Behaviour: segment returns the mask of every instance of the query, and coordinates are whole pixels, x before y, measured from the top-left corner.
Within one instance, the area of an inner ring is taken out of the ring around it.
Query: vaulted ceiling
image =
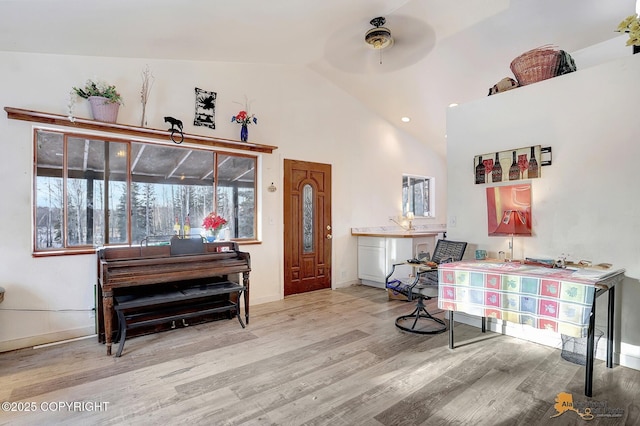
[[[242,1],[200,0],[0,0],[0,51],[30,52],[80,55],[299,65],[309,67],[358,99],[370,109],[442,154],[446,152],[445,123],[448,104],[465,102],[487,96],[488,88],[504,77],[512,76],[509,66],[512,59],[527,50],[547,44],[554,44],[570,53],[619,36],[614,30],[622,19],[636,11],[636,0],[299,0],[246,0]],[[369,20],[383,15],[396,43],[381,53],[368,48],[364,42],[364,35],[371,27]],[[399,122],[402,116],[412,117],[409,123]]]

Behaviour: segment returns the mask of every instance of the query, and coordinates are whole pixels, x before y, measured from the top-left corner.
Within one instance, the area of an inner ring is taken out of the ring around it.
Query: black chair
[[[423,334],[436,334],[446,331],[446,325],[444,321],[431,315],[426,309],[424,302],[438,296],[438,274],[437,267],[427,269],[427,265],[419,264],[413,264],[416,275],[408,280],[391,279],[397,265],[406,265],[407,263],[393,264],[391,272],[386,279],[386,288],[394,292],[405,295],[409,301],[416,300],[416,308],[409,314],[398,317],[395,322],[396,326],[402,330],[409,332]],[[447,240],[438,240],[432,259],[434,263],[439,264],[462,260],[467,243]]]

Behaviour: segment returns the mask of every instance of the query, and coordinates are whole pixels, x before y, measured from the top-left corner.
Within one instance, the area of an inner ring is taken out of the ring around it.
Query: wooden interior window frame
[[[207,151],[214,154],[215,161],[213,190],[214,204],[217,203],[218,178],[219,166],[218,159],[219,155],[253,159],[255,166],[253,187],[254,197],[254,205],[253,226],[254,234],[252,238],[231,238],[239,244],[259,244],[258,236],[259,232],[258,226],[259,206],[258,180],[260,171],[259,155],[220,150],[209,147],[169,144],[163,141],[145,140],[134,138],[127,138],[91,133],[80,133],[64,128],[51,128],[44,126],[33,126],[33,133],[33,197],[37,197],[38,183],[37,184],[38,172],[37,154],[38,132],[41,131],[61,134],[63,138],[63,147],[66,147],[67,139],[71,137],[126,144],[128,153],[127,159],[127,198],[130,198],[130,189],[132,182],[130,156],[132,143],[167,146],[176,149],[185,149]],[[97,245],[81,245],[74,247],[69,246],[51,249],[43,249],[37,248],[37,204],[34,199],[33,206],[33,229],[32,233],[33,243],[33,257],[39,257],[61,255],[84,254],[95,253]],[[122,246],[134,246],[138,243],[131,240],[131,224],[129,220],[127,231],[127,242],[114,244]],[[63,160],[63,170],[62,177],[65,182],[68,178],[68,153],[65,149]],[[65,192],[63,196],[64,215],[62,220],[66,234],[68,214],[66,210],[67,195]],[[127,202],[127,211],[130,216],[131,203]]]

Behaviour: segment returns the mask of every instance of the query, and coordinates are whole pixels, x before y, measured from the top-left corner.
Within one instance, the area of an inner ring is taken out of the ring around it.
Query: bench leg
[[[125,315],[121,312],[123,311],[118,311],[118,313],[119,325],[120,325],[118,334],[120,338],[119,346],[117,351],[116,353],[116,357],[120,357],[121,356],[126,338],[126,329],[127,331]]]
[[[242,328],[245,328],[245,324],[243,323],[240,311],[240,300],[243,292],[241,290],[238,294],[236,306],[236,315],[240,324],[241,324]],[[246,303],[245,305],[245,312],[246,310]],[[248,316],[247,318],[247,325],[248,323]]]

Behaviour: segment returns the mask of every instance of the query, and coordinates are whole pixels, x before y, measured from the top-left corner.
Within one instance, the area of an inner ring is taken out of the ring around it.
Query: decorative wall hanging
[[[521,184],[517,185],[498,186],[486,188],[488,227],[488,236],[511,236],[509,247],[511,250],[511,259],[513,259],[513,236],[531,236],[531,184]]]
[[[528,147],[474,156],[475,183],[480,184],[514,181],[524,179],[538,178],[541,174],[540,169],[541,145]]]
[[[195,111],[194,126],[204,126],[215,129],[215,103],[217,96],[217,92],[210,92],[195,87]]]

